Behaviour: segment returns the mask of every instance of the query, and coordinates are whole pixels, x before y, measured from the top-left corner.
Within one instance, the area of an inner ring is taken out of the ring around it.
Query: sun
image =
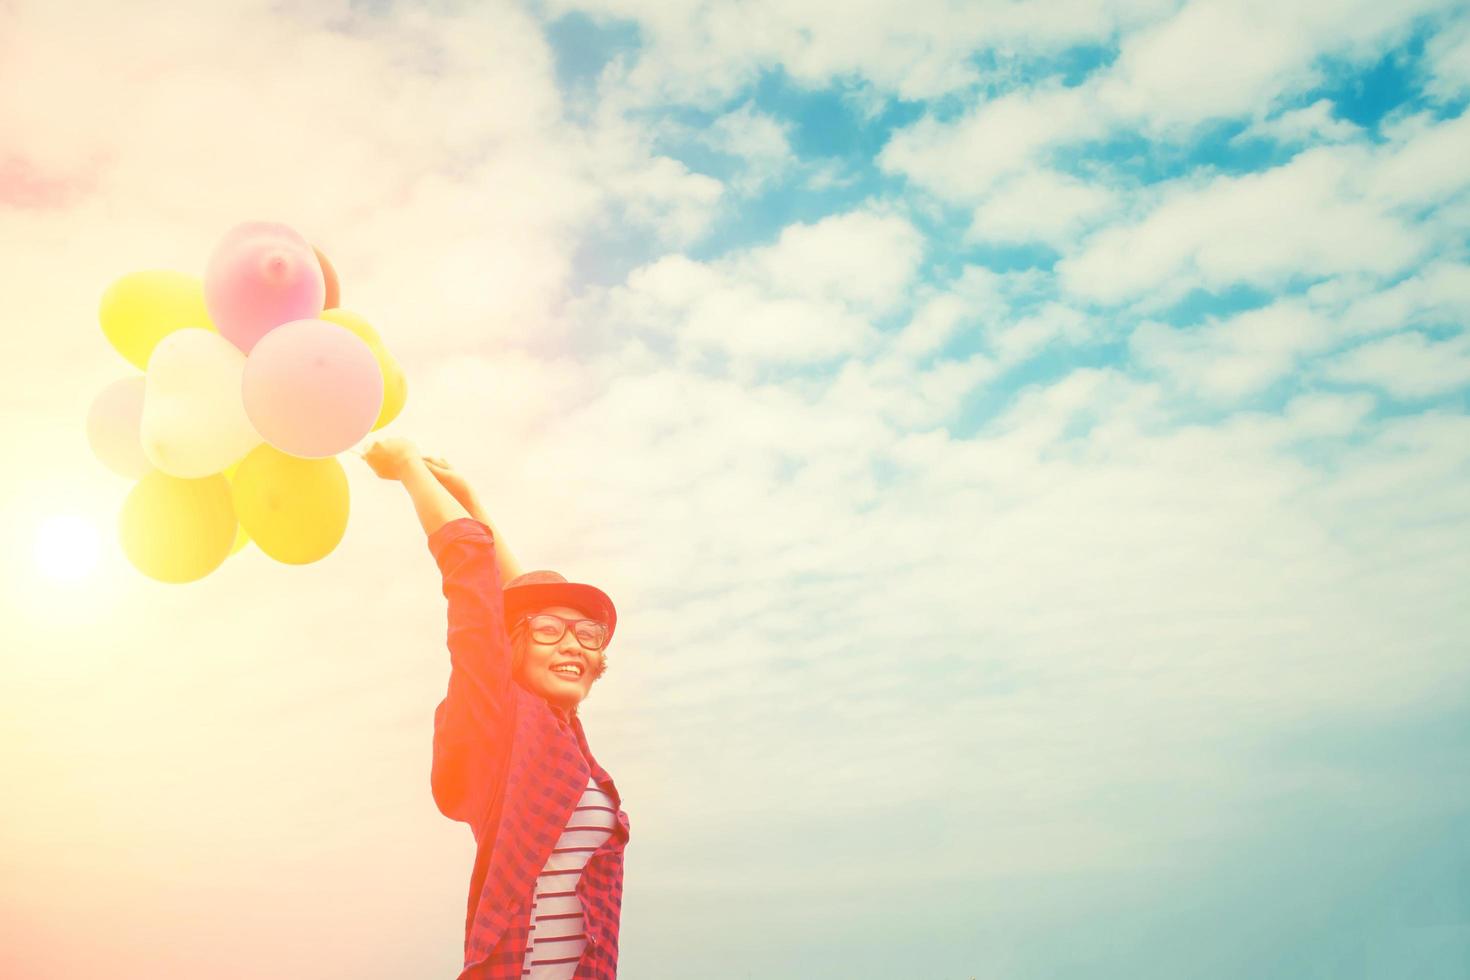
[[[75,514],[56,514],[43,519],[36,527],[33,539],[33,551],[36,567],[43,576],[55,582],[77,582],[89,578],[98,567],[101,555],[101,535],[96,525],[86,518]]]

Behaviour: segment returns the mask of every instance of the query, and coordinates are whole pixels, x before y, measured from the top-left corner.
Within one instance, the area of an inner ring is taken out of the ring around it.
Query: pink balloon
[[[262,336],[284,322],[315,317],[323,310],[327,287],[322,268],[311,245],[290,227],[279,223],[247,222],[230,229],[218,244],[210,257],[204,279],[205,306],[217,330],[248,356]]]
[[[384,400],[384,382],[377,359],[370,347],[354,332],[336,323],[317,319],[302,319],[279,325],[259,340],[245,362],[242,380],[242,401],[248,417],[262,439],[284,453],[305,458],[326,458],[352,447],[373,429]]]

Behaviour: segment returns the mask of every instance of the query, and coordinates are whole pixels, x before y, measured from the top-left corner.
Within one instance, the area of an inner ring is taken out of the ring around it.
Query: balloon
[[[261,440],[244,409],[240,395],[246,359],[227,339],[212,331],[186,327],[165,337],[152,355],[147,376],[140,431],[142,449],[153,466],[173,477],[199,479],[213,474],[238,461]]]
[[[229,483],[221,473],[197,480],[176,478],[155,470],[137,483],[126,498],[119,519],[119,533],[125,556],[140,572],[162,583],[184,583],[201,579],[223,563],[236,536],[236,522]]]
[[[385,348],[380,335],[374,327],[360,315],[345,309],[338,308],[324,311],[320,318],[332,322],[337,323],[349,329],[371,348]]]
[[[131,376],[113,382],[101,390],[94,399],[88,413],[86,427],[88,440],[93,453],[108,469],[131,480],[140,480],[155,469],[141,448],[140,438],[141,421],[146,380],[144,376]]]
[[[326,293],[324,271],[309,243],[287,225],[251,221],[237,226],[229,231],[212,252],[204,279],[204,295],[207,308],[220,333],[249,355],[261,337],[282,323],[316,316],[322,311]]]
[[[371,428],[383,405],[384,380],[373,352],[355,333],[339,324],[318,319],[303,319],[280,325],[264,337],[246,360],[240,391],[244,408],[255,430],[268,443],[283,453],[306,458],[332,457],[356,444]]]
[[[320,249],[313,245],[312,247],[324,275],[325,289],[324,309],[332,309],[338,307],[340,303],[340,288],[337,274],[333,266]]]
[[[400,365],[383,344],[376,330],[361,317],[349,311],[341,309],[330,309],[323,312],[321,319],[340,324],[351,330],[372,349],[384,381],[384,400],[377,419],[372,427],[372,432],[380,429],[395,419],[404,407],[407,393],[406,377]]]
[[[284,453],[264,443],[250,452],[236,470],[233,486],[234,507],[241,525],[264,553],[285,564],[306,564],[331,554],[345,533],[349,509],[349,490],[346,472],[336,458],[304,459]]]
[[[146,370],[152,350],[165,335],[184,327],[214,328],[206,308],[203,285],[198,277],[167,270],[147,270],[128,274],[115,281],[103,294],[99,308],[101,329],[112,346],[126,359],[141,370]]]

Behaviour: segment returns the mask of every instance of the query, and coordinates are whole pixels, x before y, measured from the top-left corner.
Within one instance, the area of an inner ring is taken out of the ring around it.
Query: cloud
[[[1096,337],[1099,332],[1099,324],[1084,312],[1061,303],[1048,302],[1029,315],[998,320],[987,331],[987,343],[1001,363],[1010,366],[1030,358],[1047,347],[1079,346]]]
[[[1106,77],[1099,82],[1099,100],[1120,116],[1146,121],[1151,128],[1233,114],[1260,104],[1261,99],[1298,88],[1316,78],[1310,62],[1320,40],[1302,32],[1280,30],[1278,25],[1263,29],[1262,21],[1278,20],[1271,14],[1284,8],[1269,4],[1230,3],[1196,0],[1183,6],[1173,18],[1130,35]]]
[[[1426,113],[1399,118],[1387,128],[1388,144],[1377,151],[1375,164],[1364,176],[1365,191],[1374,198],[1394,207],[1421,207],[1446,203],[1470,186],[1470,173],[1455,164],[1460,156],[1470,152],[1470,111],[1462,110],[1459,115],[1442,121]]]
[[[1470,21],[1460,19],[1445,26],[1443,30],[1438,31],[1426,42],[1424,58],[1430,78],[1425,90],[1432,96],[1442,101],[1449,102],[1464,95],[1470,88]]]
[[[749,371],[764,365],[801,365],[835,361],[870,349],[878,337],[870,322],[903,301],[921,256],[921,238],[913,225],[897,215],[858,210],[828,217],[810,225],[788,225],[776,242],[702,263],[680,255],[668,255],[631,271],[625,284],[579,299],[571,316],[585,323],[608,344],[619,335],[641,336],[658,344],[672,344],[687,367],[718,370],[727,358],[736,370]]]
[[[858,181],[858,175],[846,172],[841,164],[835,161],[828,161],[812,164],[804,185],[809,189],[818,192],[831,189],[851,186]]]
[[[1281,112],[1268,118],[1258,118],[1247,128],[1231,139],[1232,144],[1255,139],[1264,139],[1283,144],[1299,145],[1356,141],[1363,136],[1362,128],[1333,114],[1333,102],[1327,99],[1320,99],[1307,106]]]
[[[1005,277],[982,266],[966,266],[954,280],[941,286],[921,289],[916,299],[912,316],[893,338],[891,346],[895,352],[915,360],[931,355],[968,327],[977,334],[990,323],[1008,313],[1010,308]]]
[[[845,409],[855,415],[876,414],[896,431],[921,431],[953,421],[962,398],[977,386],[989,381],[999,373],[994,360],[982,355],[972,355],[964,360],[945,359],[917,373],[906,359],[896,356],[885,356],[871,361],[851,360],[844,364],[823,397],[838,409]]]
[[[1416,331],[1407,331],[1360,345],[1329,360],[1320,366],[1323,377],[1334,381],[1370,385],[1383,389],[1400,400],[1422,399],[1449,393],[1470,385],[1470,335],[1463,334],[1437,342]]]
[[[1085,91],[1055,86],[1010,93],[979,104],[952,123],[929,115],[895,133],[878,156],[878,163],[887,172],[904,174],[910,181],[945,200],[958,203],[977,201],[1003,178],[1027,169],[1038,155],[1054,144],[1100,137],[1107,131],[1107,122],[1099,117]]]
[[[742,162],[742,170],[734,182],[735,189],[748,195],[780,179],[795,162],[788,137],[791,126],[755,109],[754,104],[748,103],[736,110],[722,115],[698,135],[699,140],[712,148],[739,158]]]
[[[1231,402],[1257,392],[1291,373],[1301,357],[1326,347],[1333,338],[1333,324],[1300,302],[1284,301],[1184,330],[1155,322],[1140,323],[1128,340],[1133,362],[1163,375],[1174,389],[1191,395]]]
[[[772,362],[799,364],[834,360],[866,346],[873,338],[867,321],[835,304],[814,298],[774,294],[731,277],[720,267],[712,267],[677,256],[668,256],[632,271],[625,285],[613,288],[599,304],[606,312],[599,320],[599,331],[606,334],[626,332],[672,342],[689,366],[697,369],[706,355],[727,355],[744,362]]]
[[[1412,3],[1386,5],[1366,0],[1350,0],[1346,3],[1321,0],[1285,5],[1259,0],[1192,0],[1169,19],[1143,29],[1125,39],[1116,62],[1096,81],[1099,101],[1117,115],[1155,133],[1170,134],[1208,119],[1227,118],[1255,112],[1318,84],[1323,78],[1322,59],[1329,57],[1356,63],[1378,59],[1381,52],[1406,40],[1419,18],[1454,9],[1446,0],[1418,0]]]
[[[550,8],[554,16],[574,10],[636,22],[645,41],[638,58],[604,81],[643,106],[674,101],[710,109],[726,102],[775,65],[805,88],[821,88],[856,77],[889,96],[918,101],[967,90],[982,78],[971,56],[992,50],[1005,57],[1050,55],[1075,45],[1108,42],[1118,28],[1152,18],[1169,5],[1159,0],[1130,0],[1100,6],[1083,0],[955,3],[950,0],[883,0],[856,7],[827,0],[765,0],[737,7],[715,2],[672,4],[651,0],[562,0]]]
[[[900,215],[871,210],[859,210],[833,215],[811,224],[794,224],[783,229],[776,243],[727,260],[733,268],[781,294],[824,297],[874,316],[887,312],[902,300],[922,258],[924,240],[916,228]]]
[[[973,203],[1004,177],[1048,164],[1063,148],[1123,133],[1168,143],[1186,140],[1195,127],[1211,120],[1273,113],[1279,104],[1323,81],[1321,64],[1326,57],[1358,63],[1405,39],[1418,20],[1451,8],[1447,0],[1423,0],[1402,6],[1354,0],[1351,12],[1324,0],[1292,5],[1226,0],[1193,0],[1168,17],[1156,19],[1123,37],[1117,58],[1076,85],[1062,88],[1053,78],[985,100],[951,120],[928,115],[896,132],[878,159],[885,171],[902,174],[929,192],[954,203]],[[1293,134],[1314,122],[1315,108],[1307,115],[1282,115],[1273,129]]]
[[[462,349],[550,324],[550,309],[569,285],[573,241],[590,225],[610,222],[676,247],[704,233],[724,192],[719,182],[653,152],[648,136],[615,112],[601,113],[583,130],[563,125],[551,51],[537,22],[518,7],[497,4],[434,12],[409,7],[386,14],[306,8],[279,17],[263,7],[237,7],[227,16],[155,5],[126,15],[98,7],[88,14],[89,35],[58,9],[34,4],[11,9],[8,34],[28,39],[0,62],[0,124],[15,148],[0,169],[11,192],[56,213],[38,222],[111,226],[138,263],[200,271],[217,235],[246,217],[286,221],[316,241],[341,269],[358,271],[345,281],[344,302],[382,325],[435,321],[436,332],[399,331],[393,348],[401,357],[422,349]],[[78,271],[120,275],[115,240],[80,235],[75,254]],[[9,221],[0,234],[6,252],[24,263],[45,261],[25,240],[37,226]],[[376,241],[407,243],[385,266]],[[43,269],[19,273],[34,282],[46,281]]]
[[[1161,193],[1161,202],[1139,222],[1104,227],[1058,264],[1058,278],[1068,293],[1110,305],[1148,294],[1151,302],[1161,304],[1180,297],[1193,288],[1217,289],[1241,282],[1273,289],[1295,276],[1313,277],[1360,272],[1381,276],[1391,276],[1422,255],[1429,244],[1422,233],[1364,190],[1362,172],[1394,166],[1401,157],[1391,155],[1382,163],[1362,147],[1308,149],[1278,168],[1239,176],[1220,176],[1200,184],[1185,178]]]
[[[1405,326],[1462,324],[1470,319],[1470,267],[1461,261],[1441,260],[1424,266],[1413,274],[1385,289],[1375,290],[1360,283],[1348,285],[1340,295],[1330,289],[1308,294],[1314,306],[1331,316],[1338,329],[1347,336],[1358,336],[1395,330]]]
[[[1039,170],[1020,175],[1001,186],[976,208],[967,237],[978,240],[1009,242],[1041,241],[1054,246],[1062,246],[1072,241],[1080,229],[1110,211],[1115,206],[1116,196],[1106,187],[1053,171]]]

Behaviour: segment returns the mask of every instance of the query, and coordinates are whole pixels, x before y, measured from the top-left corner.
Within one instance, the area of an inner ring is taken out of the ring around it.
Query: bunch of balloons
[[[136,482],[123,504],[118,528],[126,557],[141,573],[167,584],[198,581],[250,542],[281,563],[307,564],[329,555],[345,533],[349,506],[348,478],[336,456],[397,417],[406,400],[405,374],[367,321],[339,306],[339,279],[327,258],[293,229],[279,223],[247,222],[228,231],[209,258],[203,279],[176,271],[152,270],[128,273],[106,289],[99,306],[102,331],[115,350],[139,370],[102,388],[89,409],[86,432],[93,452],[106,467]]]

